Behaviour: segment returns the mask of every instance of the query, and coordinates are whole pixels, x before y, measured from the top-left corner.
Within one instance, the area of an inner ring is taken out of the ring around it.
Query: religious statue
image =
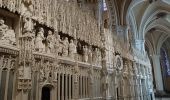
[[[33,8],[32,2],[29,2],[29,3],[25,1],[22,1],[21,6],[21,15],[28,16],[26,17],[31,17],[32,16]]]
[[[40,52],[44,52],[45,50],[45,46],[43,42],[44,39],[45,41],[44,33],[44,29],[42,27],[38,30],[40,31],[38,32],[36,37],[35,40],[35,50]]]
[[[40,81],[43,81],[45,76],[44,69],[42,66],[40,69]]]
[[[7,44],[17,45],[16,44],[16,39],[14,29],[13,31],[12,27],[8,27],[10,28],[6,31],[6,34],[4,34],[4,42],[5,40]]]
[[[97,59],[98,55],[98,49],[96,47],[94,51],[93,50],[92,60],[94,65],[96,65],[98,61],[98,57]]]
[[[74,59],[75,57],[76,52],[77,54],[76,46],[73,42],[73,40],[70,40],[69,49],[69,57]]]
[[[93,57],[92,48],[90,45],[90,48],[88,50],[88,59],[90,62],[91,64],[92,62],[92,55]]]
[[[24,34],[28,35],[32,35],[31,34],[33,30],[33,26],[34,27],[32,19],[28,17],[24,17],[23,19],[24,25],[23,30]]]
[[[4,35],[8,29],[8,26],[4,24],[4,20],[2,19],[0,19],[0,39],[1,41],[4,37]]]
[[[65,57],[68,56],[68,47],[69,45],[68,38],[66,37],[63,42],[62,55],[63,56]]]
[[[46,62],[44,67],[45,71],[45,76],[46,82],[50,80],[51,76],[51,73],[52,67],[49,61],[47,62]]]
[[[102,59],[101,52],[98,48],[97,50],[97,60],[98,66],[101,66],[102,64]]]
[[[60,36],[57,32],[55,35],[56,35],[56,39],[55,48],[56,52],[60,57],[62,54],[62,42],[60,38]]]
[[[84,46],[83,47],[83,60],[84,62],[88,62],[88,49],[86,45]]]
[[[48,47],[47,52],[54,53],[54,49],[55,41],[56,41],[54,35],[53,36],[52,31],[49,30],[48,33],[47,39],[47,43]]]

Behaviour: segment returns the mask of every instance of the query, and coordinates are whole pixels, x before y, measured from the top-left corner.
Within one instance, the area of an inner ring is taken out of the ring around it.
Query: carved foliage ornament
[[[119,70],[119,71],[123,69],[123,61],[121,56],[120,55],[116,55],[114,63],[114,67]]]

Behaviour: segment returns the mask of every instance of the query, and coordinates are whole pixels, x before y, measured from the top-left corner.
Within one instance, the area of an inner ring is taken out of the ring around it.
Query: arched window
[[[107,1],[103,0],[103,10],[106,11],[107,9],[106,2]]]
[[[170,76],[170,66],[168,56],[166,50],[163,48],[161,48],[161,64],[163,68],[164,69],[166,69],[163,71],[164,73],[163,77],[164,76]]]

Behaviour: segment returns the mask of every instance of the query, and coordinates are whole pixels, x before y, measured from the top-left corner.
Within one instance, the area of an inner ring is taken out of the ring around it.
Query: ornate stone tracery
[[[75,2],[71,2],[60,0],[11,0],[7,3],[6,0],[0,0],[0,7],[3,6],[2,10],[10,10],[7,12],[16,12],[18,18],[17,23],[18,26],[14,28],[6,24],[6,20],[0,19],[0,41],[3,41],[3,46],[0,42],[0,77],[4,70],[12,70],[15,81],[10,84],[16,85],[16,88],[12,88],[16,93],[18,95],[13,94],[13,97],[17,100],[37,100],[41,98],[43,86],[50,88],[51,100],[55,99],[60,100],[60,99],[64,100],[81,99],[87,98],[88,99],[96,99],[96,100],[105,98],[109,95],[110,97],[114,97],[114,95],[108,93],[116,92],[117,88],[122,91],[126,86],[127,79],[131,78],[129,82],[139,80],[138,74],[140,74],[140,70],[130,63],[134,61],[129,61],[124,64],[124,55],[119,55],[123,50],[117,42],[112,44],[107,48],[107,39],[103,31],[103,27],[99,27],[98,22],[91,14],[91,12],[85,11],[81,9],[77,6]],[[116,41],[110,41],[111,43]],[[108,68],[108,62],[110,63]],[[124,34],[123,30],[121,33]]]

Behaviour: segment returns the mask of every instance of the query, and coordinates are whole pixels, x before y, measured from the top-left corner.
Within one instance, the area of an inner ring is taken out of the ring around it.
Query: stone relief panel
[[[8,55],[1,54],[0,59],[0,69],[5,69],[12,70],[10,69],[15,70],[16,68],[16,63],[17,65],[16,61],[16,57],[8,54]]]
[[[0,40],[1,44],[12,45],[14,45],[15,47],[16,43],[16,39],[15,35],[16,35],[14,31],[11,27],[9,27],[6,25],[4,20],[2,19],[0,19]]]

